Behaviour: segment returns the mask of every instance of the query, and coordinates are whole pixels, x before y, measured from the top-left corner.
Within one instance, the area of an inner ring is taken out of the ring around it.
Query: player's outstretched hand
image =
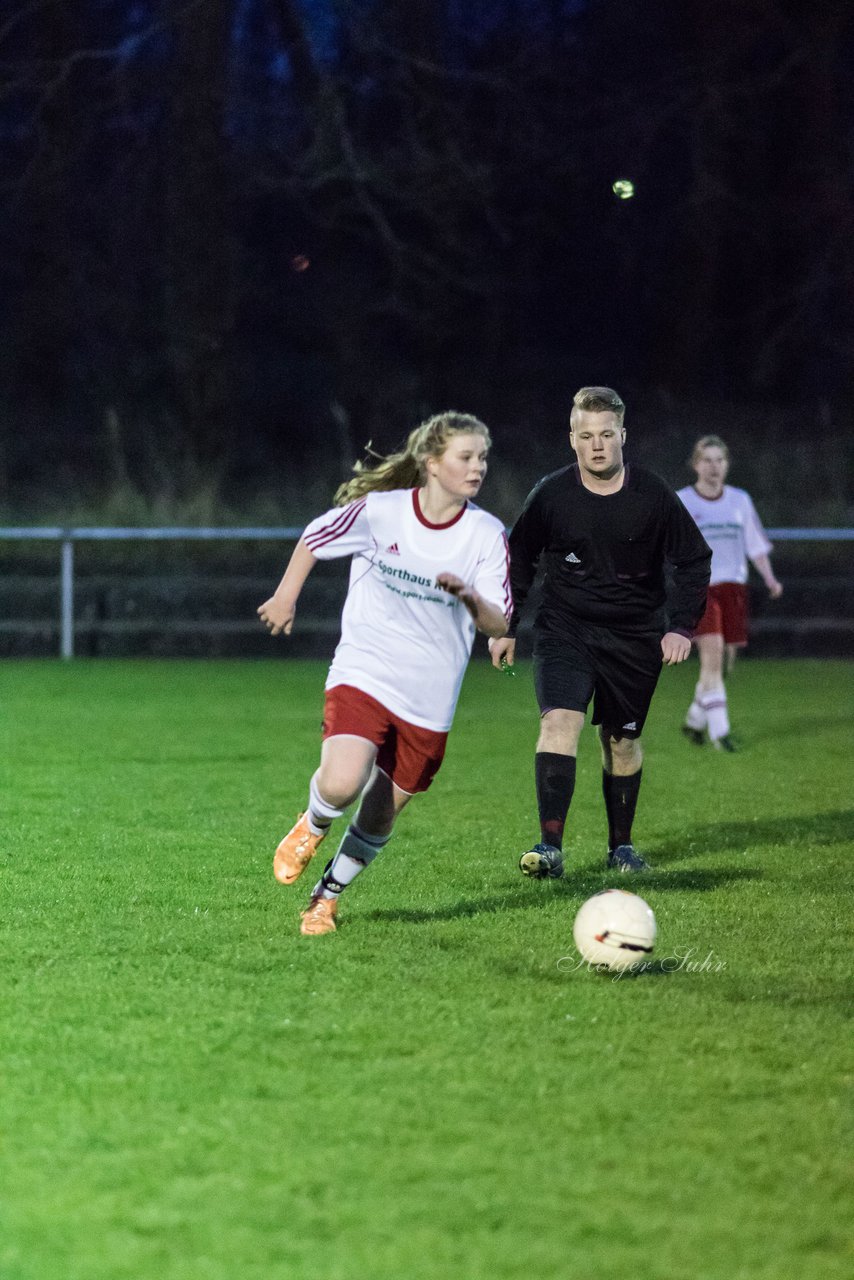
[[[489,651],[491,655],[492,665],[501,670],[503,666],[512,667],[514,663],[516,642],[515,638],[502,637],[500,638],[491,638],[488,642]]]
[[[292,602],[280,600],[275,595],[258,607],[257,612],[259,617],[267,628],[271,635],[276,636],[280,634],[291,635],[296,609]]]
[[[661,644],[663,663],[667,665],[676,665],[687,659],[691,650],[691,640],[677,632],[668,632],[662,637]]]
[[[778,599],[783,593],[783,585],[777,580],[772,578],[772,581],[767,584],[769,595],[772,600]]]

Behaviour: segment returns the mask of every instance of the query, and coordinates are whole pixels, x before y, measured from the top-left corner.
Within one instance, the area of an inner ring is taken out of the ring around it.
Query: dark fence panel
[[[256,618],[257,605],[272,593],[291,548],[281,535],[248,552],[222,545],[231,531],[221,530],[217,548],[206,545],[195,558],[162,544],[156,557],[125,546],[122,566],[106,564],[105,539],[78,551],[74,572],[72,608],[66,621],[75,656],[239,657],[330,656],[337,638],[340,614],[346,591],[349,563],[342,561],[319,564],[304,587],[292,637],[271,639]],[[807,544],[805,539],[786,541],[776,529],[775,568],[785,587],[783,598],[772,603],[759,580],[751,582],[751,655],[781,657],[854,657],[854,575],[851,571],[849,543],[837,539]],[[0,657],[46,657],[59,655],[63,639],[62,604],[64,588],[56,542],[44,540],[35,555],[31,546],[25,557],[5,557],[6,572],[0,575]],[[537,601],[533,598],[520,637],[520,655],[530,652],[530,622]],[[228,571],[227,565],[236,563],[241,571]]]

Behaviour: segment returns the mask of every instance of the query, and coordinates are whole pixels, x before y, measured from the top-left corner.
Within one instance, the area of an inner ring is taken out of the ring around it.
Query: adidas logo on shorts
[[[632,721],[622,726],[623,729],[629,731],[637,731],[637,725],[636,721]]]
[[[573,564],[581,564],[580,558],[576,556],[574,552],[572,552],[565,557],[565,562]]]

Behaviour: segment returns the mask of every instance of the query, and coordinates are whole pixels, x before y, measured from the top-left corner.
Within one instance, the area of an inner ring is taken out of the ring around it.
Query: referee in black
[[[515,609],[507,637],[489,641],[494,666],[514,662],[516,629],[541,558],[545,569],[542,598],[534,623],[534,673],[541,723],[534,764],[541,839],[519,859],[522,873],[538,878],[559,878],[563,873],[562,836],[575,785],[577,744],[591,697],[594,724],[598,725],[603,759],[603,791],[609,831],[608,867],[627,872],[645,871],[647,864],[632,846],[632,826],[641,781],[642,753],[640,737],[662,666],[680,663],[690,655],[692,632],[704,611],[712,552],[681,502],[656,474],[623,460],[625,406],[616,392],[607,387],[584,387],[574,396],[569,439],[577,461],[543,478],[532,491],[510,534],[511,580]],[[666,564],[672,569],[669,597],[664,585]]]

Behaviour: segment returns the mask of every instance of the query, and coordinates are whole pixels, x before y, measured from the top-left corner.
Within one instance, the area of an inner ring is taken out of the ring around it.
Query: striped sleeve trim
[[[503,608],[505,617],[509,624],[513,611],[513,601],[510,583],[510,556],[508,539],[506,533],[502,533],[503,542],[505,554],[505,576],[503,584],[504,595]]]
[[[316,529],[310,534],[305,536],[305,543],[309,550],[313,553],[346,535],[355,523],[366,504],[366,498],[346,507],[332,520]]]

